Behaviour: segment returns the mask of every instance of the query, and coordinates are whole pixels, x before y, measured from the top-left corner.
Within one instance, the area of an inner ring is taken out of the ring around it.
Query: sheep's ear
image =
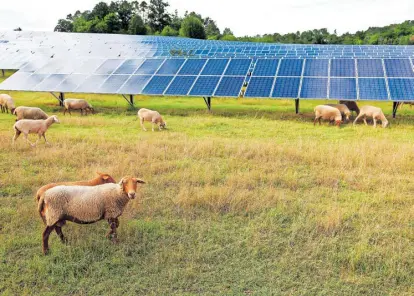
[[[125,182],[125,178],[122,178],[120,182],[119,181],[119,185],[121,185],[122,186]]]
[[[142,184],[146,184],[146,182],[140,179],[136,178],[134,178],[134,182],[135,181],[138,183]]]

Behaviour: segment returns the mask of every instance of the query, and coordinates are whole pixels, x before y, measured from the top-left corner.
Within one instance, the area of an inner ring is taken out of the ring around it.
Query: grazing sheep
[[[139,117],[141,126],[144,131],[147,131],[144,125],[144,121],[148,121],[152,123],[152,131],[154,131],[154,128],[156,124],[159,126],[159,130],[163,129],[162,128],[166,129],[167,128],[167,124],[166,123],[163,119],[159,112],[143,108],[142,108],[138,111],[137,116]]]
[[[337,126],[340,127],[341,122],[342,118],[340,111],[336,108],[329,106],[323,105],[319,105],[314,108],[315,115],[314,126],[318,120],[319,121],[319,125],[321,125],[321,119],[328,120],[331,122],[334,121]]]
[[[373,118],[374,126],[375,129],[376,127],[377,120],[380,120],[382,123],[382,127],[385,128],[387,127],[389,123],[387,119],[385,117],[381,109],[381,108],[370,106],[363,106],[361,109],[359,114],[355,120],[353,124],[355,126],[357,122],[360,118],[363,118],[365,125],[367,125],[366,117]]]
[[[71,110],[80,110],[82,116],[84,110],[86,116],[89,110],[92,114],[94,113],[94,109],[93,108],[88,102],[83,99],[65,99],[64,102],[64,108],[65,106],[64,115],[65,115],[67,111],[68,111],[71,116]]]
[[[13,113],[17,117],[16,120],[17,121],[24,119],[40,120],[41,119],[45,120],[49,117],[44,111],[39,108],[33,107],[28,107],[20,106],[15,109]]]
[[[357,104],[355,103],[357,102],[351,101],[339,101],[339,104],[343,104],[347,106],[350,111],[353,112],[355,111],[357,114],[358,115],[359,115],[360,109],[359,109]]]
[[[47,144],[50,144],[46,139],[45,134],[49,127],[54,123],[60,123],[57,117],[54,115],[45,120],[32,120],[26,119],[18,121],[14,125],[15,134],[12,142],[14,146],[15,141],[20,135],[22,132],[24,135],[26,140],[32,147],[36,146],[38,142],[42,136]],[[33,144],[28,140],[28,136],[30,133],[34,134],[38,134],[38,140]]]
[[[351,112],[348,107],[344,104],[326,104],[326,106],[330,106],[335,108],[339,110],[340,111],[342,116],[343,116],[348,122],[351,114]]]
[[[107,235],[113,242],[117,242],[117,235],[116,230],[119,226],[119,222],[118,218],[122,215],[124,209],[130,200],[135,198],[138,184],[145,184],[145,182],[137,178],[129,177],[125,177],[117,184],[106,184],[92,187],[80,186],[58,186],[48,190],[42,195],[39,201],[38,208],[39,213],[46,227],[42,235],[43,249],[44,255],[49,251],[48,239],[51,232],[55,230],[62,242],[67,242],[62,232],[61,227],[68,221],[74,222],[80,224],[89,224],[94,223],[103,219],[107,220],[110,226],[110,230]]]
[[[10,112],[13,113],[16,107],[15,108],[15,104],[11,96],[6,94],[0,94],[0,106],[2,113],[8,112],[10,108]]]
[[[37,202],[39,202],[41,195],[48,190],[57,186],[65,185],[66,186],[95,186],[104,184],[109,183],[116,183],[114,179],[108,174],[97,172],[99,176],[91,180],[87,181],[65,182],[50,183],[39,188],[36,194],[36,198]]]

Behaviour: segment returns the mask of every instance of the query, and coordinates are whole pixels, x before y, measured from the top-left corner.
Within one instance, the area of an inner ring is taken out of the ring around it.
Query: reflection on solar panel
[[[73,92],[88,76],[89,75],[81,74],[74,74],[70,75],[57,86],[60,92],[68,92],[72,91]]]
[[[132,75],[127,82],[123,85],[121,89],[118,90],[118,93],[123,94],[141,94],[143,89],[151,78],[153,76],[149,75]]]
[[[100,93],[117,93],[117,92],[125,82],[129,79],[130,75],[111,75],[101,86],[98,90],[97,92]]]
[[[122,61],[123,60],[115,59],[107,59],[95,72],[95,74],[107,74],[107,75],[111,74],[118,68]]]
[[[220,97],[238,97],[239,95],[245,79],[245,77],[229,77],[225,76],[227,77],[223,77],[214,95]]]
[[[106,75],[91,75],[78,86],[78,88],[69,91],[69,92],[74,91],[84,93],[96,93],[99,88],[99,86],[103,84],[105,80],[110,76]]]
[[[121,66],[113,73],[115,74],[133,74],[139,67],[144,61],[145,60],[137,59],[128,59],[130,60],[125,60]]]
[[[163,63],[166,60],[154,59],[147,59],[138,69],[135,73],[136,74],[154,74]]]
[[[58,90],[58,87],[57,87],[63,80],[67,78],[68,75],[66,74],[53,74],[46,78],[33,89],[36,91],[41,91],[45,89],[49,89],[50,91],[54,91]]]
[[[171,60],[166,60],[165,62],[157,72],[158,75],[172,75],[176,74],[181,67],[185,60],[183,59],[169,59]]]

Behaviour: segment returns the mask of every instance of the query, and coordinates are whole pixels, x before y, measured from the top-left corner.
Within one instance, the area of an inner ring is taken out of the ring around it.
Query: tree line
[[[66,19],[59,19],[54,31],[63,32],[108,33],[123,34],[146,35],[178,36],[201,39],[236,41],[275,43],[316,44],[354,44],[359,45],[366,44],[379,45],[383,44],[398,45],[414,45],[414,21],[406,21],[400,24],[395,24],[383,27],[372,27],[365,31],[359,31],[354,34],[347,33],[338,36],[336,29],[332,34],[325,28],[285,34],[278,33],[252,36],[236,37],[230,28],[226,28],[221,32],[216,21],[195,12],[186,12],[181,17],[176,9],[173,14],[168,12],[169,3],[163,0],[135,1],[119,0],[108,3],[100,2],[91,10],[80,11],[67,15]]]

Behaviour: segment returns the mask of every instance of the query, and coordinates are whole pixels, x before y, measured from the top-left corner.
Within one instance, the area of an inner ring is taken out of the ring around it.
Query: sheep
[[[13,138],[12,143],[14,146],[16,140],[22,132],[24,135],[26,140],[32,147],[36,146],[38,142],[42,136],[47,144],[50,144],[46,139],[45,134],[48,129],[52,124],[56,123],[60,123],[57,117],[54,115],[45,120],[31,120],[27,119],[21,120],[15,123],[13,127],[15,131],[15,134]],[[28,139],[29,133],[38,134],[38,140],[33,145]]]
[[[130,200],[135,198],[138,184],[146,184],[143,180],[132,177],[125,177],[117,184],[110,183],[92,187],[82,186],[58,186],[48,190],[41,195],[38,205],[38,211],[45,225],[45,229],[42,235],[43,254],[47,254],[49,249],[48,242],[50,234],[54,229],[63,243],[67,241],[63,234],[61,227],[68,221],[74,222],[80,224],[90,224],[104,219],[108,221],[110,228],[107,237],[117,243],[117,235],[116,230],[119,226],[119,222],[118,218],[122,215],[124,209]]]
[[[359,110],[357,103],[356,105],[356,102],[352,101],[344,101],[340,100],[339,103],[339,104],[343,104],[347,106],[350,111],[353,112],[355,111],[357,114],[358,116],[360,112],[360,108]]]
[[[0,94],[0,105],[2,113],[6,113],[5,112],[9,113],[9,108],[10,110],[10,112],[13,113],[16,107],[15,108],[15,104],[11,96],[6,94]]]
[[[156,124],[159,126],[159,130],[163,129],[162,128],[166,129],[167,128],[167,124],[163,119],[159,112],[143,108],[142,108],[138,111],[137,115],[140,120],[140,122],[141,126],[144,131],[147,131],[144,125],[144,121],[148,121],[152,123],[152,131],[154,131],[154,128]]]
[[[68,111],[71,116],[71,110],[80,110],[81,114],[82,116],[85,109],[85,115],[87,115],[88,110],[93,114],[94,114],[94,110],[92,106],[86,101],[82,99],[65,99],[64,102],[64,108],[65,106],[64,115],[65,115],[67,111]]]
[[[114,179],[108,174],[97,172],[99,176],[93,179],[88,181],[66,182],[62,182],[52,183],[45,185],[38,189],[37,193],[35,198],[37,202],[39,202],[41,195],[48,190],[57,186],[65,185],[66,186],[95,186],[104,184],[109,183],[116,183]]]
[[[360,112],[353,124],[355,126],[357,122],[362,117],[366,126],[367,124],[366,118],[368,117],[373,118],[374,126],[375,129],[376,127],[377,120],[380,120],[382,123],[382,127],[385,128],[387,127],[389,123],[387,119],[385,117],[381,109],[381,108],[370,106],[363,106],[360,110]]]
[[[335,121],[336,124],[339,128],[341,123],[342,117],[340,111],[336,108],[329,106],[321,105],[319,105],[314,108],[315,115],[314,126],[318,120],[319,121],[319,125],[321,125],[321,119],[332,121]]]
[[[351,114],[351,112],[348,107],[344,104],[325,104],[326,106],[330,106],[336,108],[340,111],[342,116],[345,117],[345,118],[348,122]]]
[[[17,116],[16,121],[18,121],[22,119],[27,119],[38,120],[42,119],[44,120],[48,118],[49,117],[44,111],[39,108],[33,107],[29,107],[19,106],[21,107],[17,107],[12,114]]]

